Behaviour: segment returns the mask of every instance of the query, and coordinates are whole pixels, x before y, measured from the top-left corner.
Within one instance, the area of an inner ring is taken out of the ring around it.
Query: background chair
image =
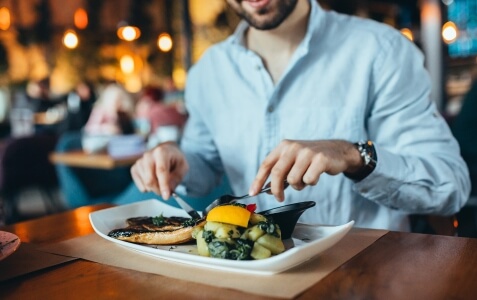
[[[129,169],[130,166],[120,167],[110,170],[87,168],[72,167],[60,164],[55,166],[58,177],[61,190],[68,208],[74,208],[86,205],[105,202],[111,203],[120,194],[125,190],[132,181]],[[81,139],[83,133],[79,132],[69,132],[62,134],[55,148],[55,152],[63,152],[82,149]]]
[[[40,192],[48,213],[56,212],[62,209],[62,205],[55,195],[58,185],[58,181],[54,167],[48,159],[49,153],[53,151],[57,142],[57,136],[53,135],[34,135],[32,136],[5,139],[1,144],[0,149],[0,192],[3,200],[6,223],[12,223],[17,221],[22,218],[18,209],[19,201],[19,197],[22,191],[29,188],[36,188]]]

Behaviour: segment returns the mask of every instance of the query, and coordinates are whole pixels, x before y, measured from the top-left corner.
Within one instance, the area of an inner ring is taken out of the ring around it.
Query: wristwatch
[[[367,177],[375,169],[377,162],[377,155],[374,146],[373,142],[368,140],[367,142],[361,141],[353,144],[360,153],[364,164],[362,168],[358,171],[354,173],[344,173],[346,177],[347,177],[353,180],[359,181]]]

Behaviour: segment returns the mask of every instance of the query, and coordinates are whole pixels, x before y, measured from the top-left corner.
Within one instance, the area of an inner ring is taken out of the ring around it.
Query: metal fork
[[[226,204],[231,204],[237,202],[237,200],[244,199],[251,197],[253,197],[249,194],[245,194],[247,195],[238,196],[232,195],[225,195],[221,196],[215,200],[209,205],[205,208],[204,212],[204,215],[207,215],[210,210],[215,207],[219,205]],[[258,193],[258,194],[266,192],[269,192],[271,189],[271,182],[268,182]],[[284,189],[286,189],[289,185],[289,184],[285,179],[284,184]]]

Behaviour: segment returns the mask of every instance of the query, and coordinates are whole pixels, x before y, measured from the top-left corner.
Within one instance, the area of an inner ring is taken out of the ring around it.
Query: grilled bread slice
[[[126,220],[128,226],[124,228],[115,229],[109,232],[108,236],[121,240],[141,244],[170,245],[181,244],[192,240],[192,232],[195,226],[205,222],[203,219],[193,219],[181,217],[161,217],[140,217],[130,218]]]

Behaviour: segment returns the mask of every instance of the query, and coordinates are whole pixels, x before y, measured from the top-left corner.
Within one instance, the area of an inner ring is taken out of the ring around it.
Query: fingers
[[[266,157],[259,169],[249,192],[252,195],[256,195],[269,177],[271,182],[271,192],[280,203],[284,200],[284,182],[290,169],[293,165],[295,160],[293,153],[294,150],[288,141],[284,141]]]
[[[311,163],[306,170],[302,178],[304,184],[307,185],[311,185],[313,186],[317,184],[319,180],[321,174],[325,172],[325,166],[327,165],[326,160],[326,158],[322,155],[316,155],[318,156],[314,157]]]
[[[157,182],[155,179],[154,170],[154,161],[151,155],[148,151],[135,163],[131,169],[131,174],[136,185],[141,192],[148,192],[152,191],[159,194],[159,190]]]
[[[271,168],[272,168],[276,160],[276,159],[270,155],[266,157],[259,169],[255,178],[249,190],[249,194],[252,196],[256,195],[260,190],[269,176]]]
[[[284,181],[287,177],[287,175],[294,164],[295,161],[293,156],[287,155],[287,153],[282,153],[279,160],[276,163],[271,170],[270,174],[271,188],[272,193],[279,202],[283,202],[285,198],[284,191]]]
[[[137,163],[133,165],[130,171],[133,181],[137,187],[140,192],[145,192],[146,190],[146,188],[140,177],[138,169]]]
[[[131,174],[134,182],[141,192],[153,192],[161,196],[165,200],[169,199],[172,192],[181,181],[188,169],[188,166],[183,155],[175,145],[168,145],[167,143],[159,146],[151,151],[147,152],[135,163],[131,169]]]
[[[269,176],[271,183],[271,192],[279,202],[284,200],[284,179],[296,190],[301,190],[310,185],[317,185],[321,174],[325,172],[333,175],[342,171],[344,165],[342,157],[336,155],[343,146],[338,143],[331,141],[297,141],[285,140],[267,156],[260,167],[250,190],[250,195],[256,195]]]

